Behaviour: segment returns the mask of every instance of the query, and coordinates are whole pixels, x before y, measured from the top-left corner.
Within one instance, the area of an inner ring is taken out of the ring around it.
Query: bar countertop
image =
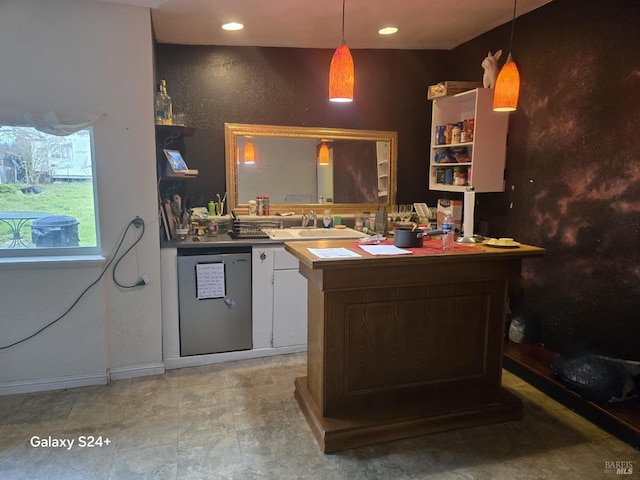
[[[422,263],[426,264],[446,262],[463,262],[468,260],[522,258],[543,256],[545,249],[534,246],[522,244],[512,248],[498,248],[481,244],[456,244],[453,251],[441,251],[439,239],[425,240],[423,248],[407,248],[412,254],[392,255],[372,255],[360,248],[357,243],[352,240],[326,240],[285,242],[285,249],[292,254],[304,265],[312,269],[322,269],[341,268],[348,264],[358,265],[375,266],[381,266],[389,264],[400,265]],[[359,257],[325,258],[319,258],[307,249],[312,248],[341,248],[345,248],[360,255]]]

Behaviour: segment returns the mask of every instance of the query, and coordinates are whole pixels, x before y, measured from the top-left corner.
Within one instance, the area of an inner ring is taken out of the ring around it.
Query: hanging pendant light
[[[321,165],[329,165],[330,163],[330,154],[329,149],[326,143],[323,141],[320,147],[318,157],[318,164]]]
[[[255,149],[250,139],[249,138],[244,148],[243,157],[244,164],[255,164]]]
[[[335,102],[351,102],[353,99],[354,83],[354,63],[350,51],[345,42],[344,37],[345,0],[343,0],[342,27],[342,37],[340,46],[336,49],[331,62],[329,78],[329,100]]]
[[[507,112],[516,110],[519,97],[520,79],[518,68],[512,59],[511,52],[508,57],[497,78],[494,92],[493,111]]]
[[[508,112],[516,110],[519,97],[520,81],[520,77],[518,69],[515,63],[512,59],[511,49],[512,47],[514,27],[516,15],[516,6],[517,0],[514,0],[514,10],[512,24],[511,37],[509,49],[509,54],[505,63],[498,75],[494,89],[493,111]]]

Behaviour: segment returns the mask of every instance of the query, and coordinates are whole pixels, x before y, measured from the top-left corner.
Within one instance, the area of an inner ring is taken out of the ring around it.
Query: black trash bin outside
[[[34,220],[31,224],[32,241],[36,246],[41,248],[56,247],[70,247],[79,246],[78,227],[79,221],[74,217],[58,215],[51,215]]]

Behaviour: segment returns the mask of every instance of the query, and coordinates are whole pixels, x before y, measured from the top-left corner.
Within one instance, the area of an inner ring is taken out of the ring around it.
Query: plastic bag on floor
[[[631,364],[627,365],[622,361],[594,355],[583,355],[550,365],[550,369],[558,380],[567,388],[580,394],[583,399],[597,403],[616,402],[636,399],[640,393],[640,371]]]

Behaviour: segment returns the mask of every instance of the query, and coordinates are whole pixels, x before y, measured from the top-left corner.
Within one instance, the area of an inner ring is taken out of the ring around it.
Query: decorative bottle
[[[441,227],[443,232],[441,235],[442,245],[443,250],[454,250],[454,234],[455,226],[453,216],[451,211],[446,210],[444,214]]]
[[[172,110],[172,101],[171,97],[167,94],[166,81],[161,79],[161,84],[162,86],[165,109],[165,119],[164,123],[171,126],[173,117]]]
[[[157,86],[156,91],[154,98],[155,122],[157,125],[161,125],[165,123],[166,114],[165,105],[165,100],[164,100],[162,84],[158,82]]]

